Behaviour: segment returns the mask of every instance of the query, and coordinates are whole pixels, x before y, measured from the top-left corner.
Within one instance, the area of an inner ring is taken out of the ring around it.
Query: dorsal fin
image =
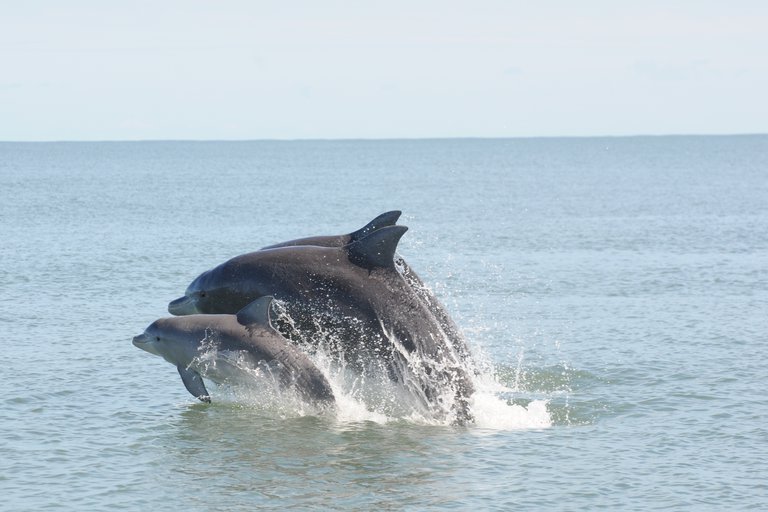
[[[394,257],[397,247],[399,241],[408,228],[405,226],[394,225],[381,228],[369,234],[363,238],[344,247],[348,255],[351,262],[356,265],[369,270],[377,267],[394,268]]]
[[[272,296],[262,296],[245,306],[236,314],[237,322],[244,326],[248,326],[254,324],[258,324],[268,328],[272,328],[270,320],[270,311],[273,298]]]
[[[395,211],[390,211],[383,213],[375,218],[363,227],[360,229],[349,234],[350,238],[350,243],[360,240],[369,234],[384,227],[395,225],[402,212],[396,209]]]

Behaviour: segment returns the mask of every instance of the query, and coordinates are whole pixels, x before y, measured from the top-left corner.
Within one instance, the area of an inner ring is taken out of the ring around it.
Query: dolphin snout
[[[176,316],[180,316],[189,315],[197,313],[196,307],[194,301],[190,297],[184,296],[169,303],[168,308],[169,313]]]
[[[133,338],[133,345],[140,349],[155,355],[161,355],[159,351],[156,343],[160,339],[149,335],[145,332]]]
[[[132,341],[134,345],[138,347],[143,344],[145,344],[149,342],[149,337],[145,334],[143,333],[139,335],[134,337]]]

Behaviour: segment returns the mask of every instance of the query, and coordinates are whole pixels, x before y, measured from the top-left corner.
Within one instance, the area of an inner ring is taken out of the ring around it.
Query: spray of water
[[[524,391],[519,387],[523,361],[521,352],[515,379],[510,385],[502,383],[490,358],[480,354],[472,358],[460,356],[425,363],[418,354],[408,353],[394,336],[390,340],[398,355],[396,371],[400,378],[391,379],[391,370],[373,358],[363,365],[360,359],[350,362],[341,349],[345,344],[318,324],[312,334],[295,342],[310,358],[326,377],[333,390],[337,406],[332,410],[306,402],[293,387],[284,385],[276,375],[279,369],[273,363],[255,362],[244,353],[217,350],[214,338],[206,341],[195,363],[203,376],[217,383],[213,388],[218,396],[216,401],[231,400],[279,417],[322,415],[343,423],[368,422],[384,423],[401,421],[427,425],[448,425],[457,423],[457,383],[452,380],[451,364],[463,363],[462,374],[469,376],[473,390],[466,403],[471,419],[466,425],[470,428],[501,430],[547,428],[553,424],[545,399],[533,399],[524,404],[513,402],[509,397]],[[278,302],[276,309],[281,321],[291,325],[292,320]],[[440,386],[432,386],[432,392],[425,391],[425,384],[431,379],[439,381]]]

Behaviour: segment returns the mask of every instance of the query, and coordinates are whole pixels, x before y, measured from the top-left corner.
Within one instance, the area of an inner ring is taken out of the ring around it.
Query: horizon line
[[[522,136],[459,136],[399,137],[330,137],[326,138],[318,137],[296,138],[188,138],[108,139],[38,139],[0,140],[0,143],[140,143],[163,142],[284,142],[288,143],[297,142],[370,142],[403,141],[474,140],[520,140],[543,139],[611,139],[679,137],[742,137],[767,136],[768,132],[744,132],[742,133],[686,133],[611,135],[544,135]]]

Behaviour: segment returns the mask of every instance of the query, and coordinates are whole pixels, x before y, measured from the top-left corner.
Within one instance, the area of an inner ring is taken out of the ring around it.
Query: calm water
[[[263,508],[552,510],[637,509],[691,510],[768,508],[768,168],[768,136],[571,139],[304,142],[0,143],[0,336],[4,392],[0,402],[0,510],[251,510]],[[219,389],[211,406],[194,402],[171,365],[132,346],[131,342],[198,273],[237,254],[299,236],[346,233],[391,208],[404,210],[401,222],[410,227],[400,251],[446,303],[484,366],[475,406],[479,424],[463,428],[407,417],[387,418],[346,399],[337,418],[306,415],[295,407]]]

